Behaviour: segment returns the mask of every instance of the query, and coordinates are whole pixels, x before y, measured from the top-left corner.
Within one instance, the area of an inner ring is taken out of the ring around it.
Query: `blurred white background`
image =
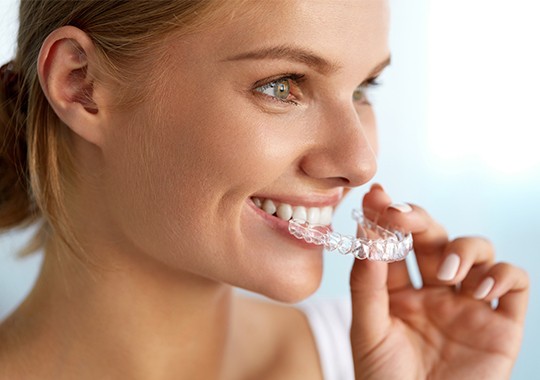
[[[499,260],[511,262],[527,269],[531,277],[532,287],[523,348],[514,371],[513,379],[531,379],[540,376],[536,339],[540,340],[540,306],[539,302],[540,244],[533,241],[540,232],[540,21],[540,2],[533,0],[391,0],[392,12],[391,46],[393,63],[382,77],[383,86],[373,93],[380,129],[380,149],[379,172],[376,178],[396,200],[416,203],[424,207],[447,228],[451,236],[465,235],[480,235],[488,237],[495,243]],[[28,236],[28,231],[18,231],[0,237],[0,319],[11,311],[31,288],[40,264],[39,256],[16,261],[14,252]],[[322,285],[316,297],[347,295],[351,258],[329,253],[326,257],[326,270]],[[15,0],[0,0],[0,65],[12,58],[17,24],[17,5]],[[336,230],[352,233],[354,228],[349,216],[350,209],[359,205],[362,195],[368,190],[366,186],[352,193],[337,211]]]

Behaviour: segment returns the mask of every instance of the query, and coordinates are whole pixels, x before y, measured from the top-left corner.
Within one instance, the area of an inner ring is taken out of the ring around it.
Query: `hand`
[[[364,199],[363,206],[366,214],[375,212],[383,222],[398,226],[413,233],[414,249],[423,284],[422,289],[415,289],[411,284],[405,261],[390,263],[355,260],[350,279],[353,310],[351,337],[356,379],[463,379],[509,379],[521,342],[529,288],[528,275],[522,270],[507,263],[495,263],[492,245],[484,239],[471,237],[449,240],[445,230],[422,209],[413,205],[411,212],[401,212],[389,206],[392,201],[379,185],[374,185]],[[498,307],[492,308],[491,301],[498,298]],[[446,274],[446,280],[439,279],[437,275]],[[442,265],[451,254],[448,265]],[[456,263],[459,257],[459,267],[455,273]]]

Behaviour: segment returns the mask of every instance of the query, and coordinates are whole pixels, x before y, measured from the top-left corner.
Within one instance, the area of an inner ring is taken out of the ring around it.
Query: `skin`
[[[0,378],[85,378],[173,379],[184,378],[247,379],[322,379],[315,343],[303,314],[292,307],[240,297],[232,289],[238,286],[283,302],[296,302],[312,294],[321,283],[322,253],[319,247],[302,245],[255,212],[248,199],[255,195],[284,200],[291,204],[337,203],[349,189],[369,182],[376,170],[376,125],[370,102],[352,97],[357,87],[378,74],[388,56],[388,6],[379,0],[327,2],[312,1],[248,2],[241,12],[217,26],[186,37],[171,36],[166,40],[167,54],[155,62],[155,72],[163,79],[149,89],[149,100],[129,110],[114,108],[115,90],[99,80],[94,46],[86,34],[73,27],[59,28],[43,44],[38,64],[41,85],[55,112],[70,129],[79,180],[76,197],[66,199],[76,231],[90,255],[101,264],[98,268],[85,266],[50,242],[43,269],[35,288],[17,311],[0,326]],[[450,241],[442,229],[420,206],[405,215],[389,207],[391,200],[378,185],[365,196],[364,207],[378,212],[382,219],[414,232],[415,250],[425,285],[421,290],[412,289],[404,265],[356,261],[350,277],[354,317],[351,335],[357,379],[372,378],[478,378],[507,378],[519,350],[529,283],[523,271],[508,264],[494,264],[492,247],[482,239],[472,238]],[[246,52],[275,45],[288,45],[306,50],[334,64],[334,70],[287,58],[237,59]],[[259,92],[261,85],[292,73],[305,75],[298,83],[291,82],[290,104]],[[497,283],[487,299],[500,298],[497,311],[470,296],[473,290],[486,275],[493,275]],[[463,260],[455,280],[439,282],[435,275],[446,254],[457,252]],[[462,292],[456,293],[451,285],[462,281]],[[503,335],[505,344],[497,345]]]

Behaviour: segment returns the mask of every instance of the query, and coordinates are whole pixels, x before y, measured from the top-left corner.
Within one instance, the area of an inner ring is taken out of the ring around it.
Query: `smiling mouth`
[[[275,217],[287,222],[291,219],[303,220],[308,222],[313,225],[323,225],[327,226],[331,224],[334,210],[334,206],[310,207],[299,205],[294,206],[289,204],[268,198],[250,197],[251,200],[257,208],[263,211],[267,214]]]

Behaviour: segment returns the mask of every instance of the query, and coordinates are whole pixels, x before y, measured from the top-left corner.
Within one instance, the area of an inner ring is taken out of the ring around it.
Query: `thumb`
[[[387,336],[391,326],[391,320],[389,312],[389,297],[387,285],[388,269],[388,263],[365,260],[354,260],[350,278],[350,283],[352,303],[352,312],[351,343],[354,355],[360,355],[369,352],[383,340]]]
[[[388,263],[368,260],[354,260],[350,278],[350,283],[352,302],[352,311],[351,342],[355,355],[362,355],[369,352],[387,336],[391,326],[391,320],[389,312],[389,297],[387,284],[388,272]],[[363,208],[365,213],[376,212],[375,219],[384,211],[391,202],[391,198],[386,194],[380,185],[375,184],[363,198]]]

